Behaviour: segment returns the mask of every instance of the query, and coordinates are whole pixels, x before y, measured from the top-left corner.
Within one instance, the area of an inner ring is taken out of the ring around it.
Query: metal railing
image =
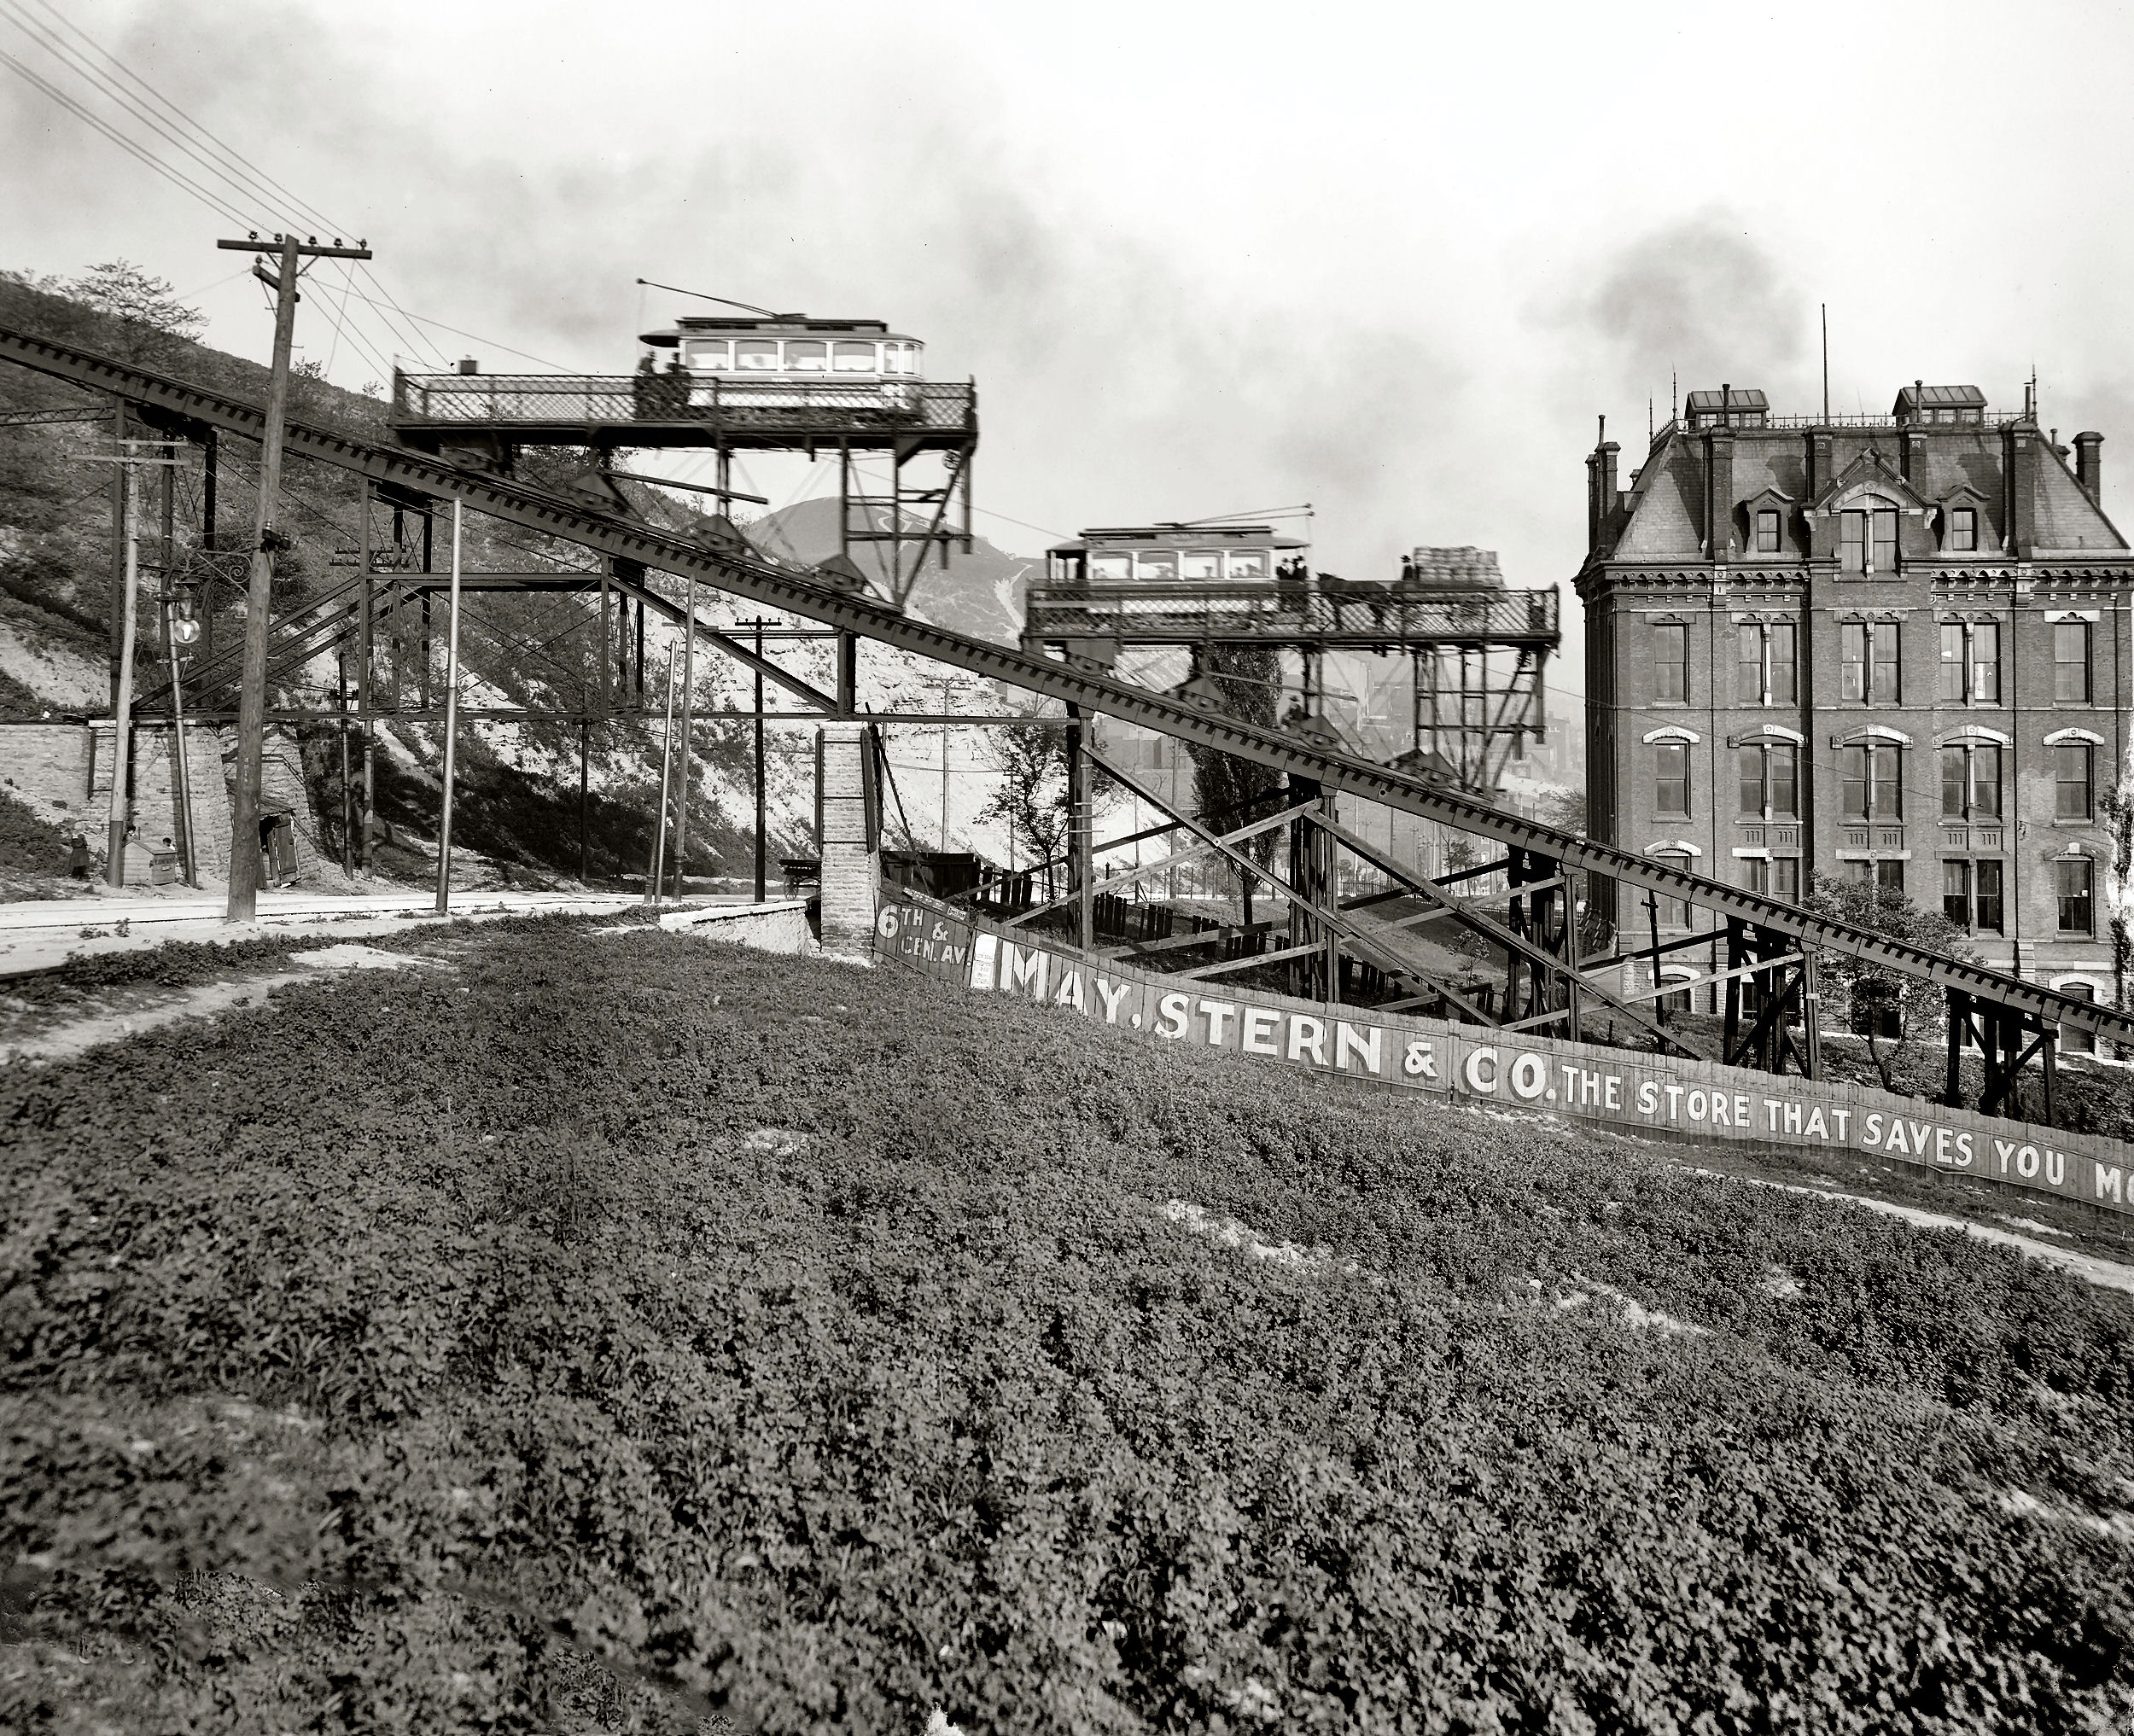
[[[1558,641],[1560,636],[1559,597],[1554,590],[1409,588],[1356,582],[1326,587],[1315,581],[1246,581],[1100,583],[1031,587],[1026,597],[1024,638],[1105,638],[1125,641],[1228,635],[1486,643]]]
[[[969,383],[895,380],[839,382],[833,376],[814,379],[638,376],[415,375],[395,371],[390,420],[396,426],[496,426],[650,422],[834,432],[854,427],[900,430],[967,430],[975,425],[975,387]]]

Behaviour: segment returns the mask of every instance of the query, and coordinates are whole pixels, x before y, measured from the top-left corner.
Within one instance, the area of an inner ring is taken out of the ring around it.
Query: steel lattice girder
[[[1316,747],[1280,730],[1261,727],[1072,666],[967,637],[912,618],[885,604],[825,588],[805,569],[708,548],[591,510],[538,487],[362,440],[351,434],[291,420],[284,434],[288,449],[306,457],[417,492],[453,499],[499,520],[679,576],[693,576],[720,590],[985,677],[1223,752],[1631,885],[1664,894],[1836,953],[1871,960],[1908,976],[2112,1040],[2134,1044],[2134,1017],[1849,925],[1499,811],[1456,792]],[[0,325],[0,359],[259,440],[265,433],[265,416],[258,407]]]

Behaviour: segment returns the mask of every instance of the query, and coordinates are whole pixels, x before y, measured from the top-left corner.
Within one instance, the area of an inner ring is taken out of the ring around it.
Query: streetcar
[[[680,317],[673,327],[642,334],[638,378],[640,414],[714,409],[832,410],[909,417],[921,407],[924,345],[877,320],[718,315]]]
[[[1248,601],[1263,588],[1271,600],[1280,585],[1303,583],[1306,543],[1263,525],[1175,524],[1087,529],[1079,539],[1055,545],[1047,554],[1048,586],[1072,590],[1125,586],[1147,590],[1150,600],[1187,601],[1214,588],[1243,587],[1236,600]]]

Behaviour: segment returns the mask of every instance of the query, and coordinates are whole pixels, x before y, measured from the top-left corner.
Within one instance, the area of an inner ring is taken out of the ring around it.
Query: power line
[[[163,110],[208,143],[228,161],[236,166],[254,188],[266,195],[266,203],[271,209],[277,193],[296,213],[329,230],[337,227],[326,216],[244,157],[155,88],[64,16],[47,0],[36,0],[42,10]]]
[[[160,160],[149,151],[110,125],[40,77],[12,55],[0,50],[0,61],[38,90],[158,173],[195,196],[218,214],[241,226],[252,227],[254,221],[231,208],[217,196]]]

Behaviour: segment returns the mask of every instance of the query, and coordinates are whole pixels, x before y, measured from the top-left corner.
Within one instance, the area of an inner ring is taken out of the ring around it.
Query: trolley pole
[[[369,259],[374,255],[364,247],[323,246],[287,234],[263,242],[255,235],[244,240],[218,240],[217,248],[278,255],[278,271],[255,261],[253,272],[277,291],[277,308],[269,395],[263,434],[259,491],[247,602],[245,646],[240,688],[236,775],[232,808],[232,838],[226,922],[248,922],[255,918],[262,864],[258,822],[266,703],[266,670],[273,552],[287,544],[273,528],[280,482],[300,259],[319,257]]]

